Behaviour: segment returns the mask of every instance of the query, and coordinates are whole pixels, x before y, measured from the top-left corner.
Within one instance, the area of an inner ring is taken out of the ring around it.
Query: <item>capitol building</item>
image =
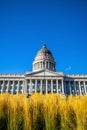
[[[16,94],[23,93],[27,95],[31,95],[34,93],[51,94],[49,93],[53,94],[55,93],[63,95],[86,95],[87,93],[87,75],[65,75],[61,72],[56,72],[56,63],[52,54],[50,50],[48,50],[45,44],[44,44],[40,50],[38,51],[36,56],[33,62],[33,68],[32,72],[28,72],[22,75],[16,74],[0,74],[0,94],[5,93]]]

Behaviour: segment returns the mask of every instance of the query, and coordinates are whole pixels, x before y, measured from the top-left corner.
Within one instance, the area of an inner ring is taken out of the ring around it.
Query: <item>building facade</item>
[[[23,93],[27,95],[30,95],[34,93],[51,94],[55,93],[63,95],[71,95],[69,94],[76,95],[86,95],[87,93],[87,75],[65,75],[61,72],[56,72],[56,63],[50,50],[47,49],[46,45],[43,45],[43,46],[38,52],[34,60],[33,65],[33,71],[31,72],[27,72],[27,73],[23,75],[13,74],[0,74],[0,94],[5,93],[16,94]]]

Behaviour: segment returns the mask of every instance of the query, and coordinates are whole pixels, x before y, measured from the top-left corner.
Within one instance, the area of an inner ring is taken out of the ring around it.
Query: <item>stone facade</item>
[[[46,48],[46,45],[43,45],[43,46],[38,52],[34,60],[33,65],[33,71],[31,72],[27,72],[27,73],[23,75],[19,75],[13,74],[15,75],[5,74],[0,74],[0,94],[5,93],[16,94],[23,93],[27,95],[31,95],[33,93],[43,93],[41,94],[55,93],[63,95],[71,95],[69,94],[76,95],[83,95],[87,94],[87,75],[65,75],[61,72],[56,72],[56,62],[55,62],[51,52]],[[43,64],[43,58],[45,52],[46,58],[46,59]]]

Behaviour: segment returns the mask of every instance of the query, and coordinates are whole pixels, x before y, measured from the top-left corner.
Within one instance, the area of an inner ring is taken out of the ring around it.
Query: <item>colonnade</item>
[[[11,80],[6,81],[8,80],[2,80],[4,81],[0,81],[0,94],[5,93],[16,94],[20,93],[24,93],[24,91],[25,81],[15,80],[17,81],[13,80],[9,81]],[[21,83],[22,81],[22,85]]]
[[[64,94],[64,88],[63,83],[63,79],[59,80],[55,79],[44,79],[46,80],[40,79],[41,80],[37,79],[30,79],[26,81],[26,87],[27,85],[26,90],[26,92],[29,94],[40,92],[38,93],[46,94],[51,93],[51,94],[55,93],[59,94],[57,93]]]
[[[67,86],[66,81],[64,86],[65,88],[65,92],[67,95],[67,87],[69,91],[69,96],[70,94],[75,95],[83,95],[87,94],[87,84],[86,83],[87,81],[77,81],[73,81],[73,84],[71,84],[71,81],[67,81],[69,82]],[[82,82],[82,84],[80,83]]]
[[[34,63],[33,67],[33,71],[38,69],[42,69],[45,68],[46,69],[55,71],[55,64],[51,62],[45,61],[45,63],[44,65],[42,60],[41,62]]]
[[[28,79],[24,80],[1,80],[0,83],[0,94],[5,93],[9,93],[14,94],[23,93],[27,94],[38,93],[36,92],[44,94],[52,93],[50,94],[54,94],[53,93],[69,95],[71,94],[76,95],[82,95],[87,94],[87,81],[83,80],[85,81],[73,81],[73,83],[70,82],[72,81],[68,81],[68,84],[67,85],[67,81],[63,81],[63,79]],[[69,92],[69,93],[67,92],[68,90]]]

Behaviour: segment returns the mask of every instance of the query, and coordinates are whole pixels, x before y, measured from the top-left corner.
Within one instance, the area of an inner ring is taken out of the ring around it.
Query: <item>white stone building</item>
[[[61,72],[56,72],[56,62],[55,62],[51,52],[46,48],[46,45],[43,45],[43,46],[38,52],[34,60],[33,65],[33,71],[31,72],[29,72],[23,75],[13,74],[0,74],[0,94],[5,93],[16,94],[21,93],[25,93],[27,95],[31,95],[33,93],[40,93],[44,94],[53,93],[57,93],[63,95],[71,95],[69,94],[76,95],[83,95],[87,94],[87,75],[65,75]],[[44,62],[46,63],[43,63],[44,52],[46,57],[46,58]]]

